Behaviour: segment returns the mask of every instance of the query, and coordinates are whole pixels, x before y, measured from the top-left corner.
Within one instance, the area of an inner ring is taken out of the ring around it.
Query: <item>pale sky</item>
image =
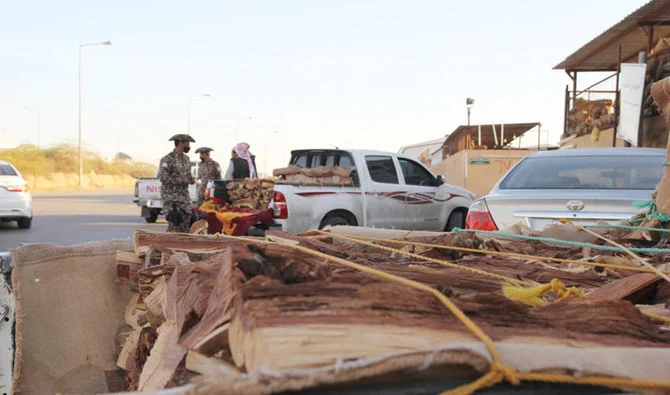
[[[214,158],[226,164],[234,142],[237,120],[252,116],[252,120],[239,121],[240,140],[251,144],[261,172],[286,165],[291,149],[339,147],[397,151],[401,146],[438,138],[466,123],[465,98],[475,98],[472,123],[541,122],[554,143],[562,132],[563,95],[570,78],[552,68],[574,51],[642,5],[646,0],[573,0],[367,1],[363,0],[171,1],[1,1],[0,11],[0,146],[37,142],[36,112],[24,109],[23,105],[41,109],[41,146],[77,141],[77,49],[80,44],[111,40],[114,45],[83,48],[83,134],[86,147],[108,157],[114,156],[120,135],[120,150],[137,159],[154,162],[171,150],[170,135],[186,132],[189,95],[208,93],[212,97],[192,99],[191,132],[197,143],[215,148]]]

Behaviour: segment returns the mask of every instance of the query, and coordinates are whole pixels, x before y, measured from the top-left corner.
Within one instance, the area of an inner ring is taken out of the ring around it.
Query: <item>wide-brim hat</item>
[[[207,153],[213,151],[213,149],[209,147],[200,147],[194,152],[197,153]]]
[[[169,139],[169,141],[187,141],[195,143],[196,142],[194,138],[191,136],[187,134],[176,134]]]

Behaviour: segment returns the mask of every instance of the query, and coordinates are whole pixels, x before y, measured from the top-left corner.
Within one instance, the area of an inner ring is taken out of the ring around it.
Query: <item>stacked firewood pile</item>
[[[280,177],[288,182],[303,183],[336,184],[349,184],[353,182],[351,177],[355,167],[326,166],[322,166],[310,168],[303,168],[296,166],[289,166],[291,167],[277,169],[273,170],[273,176]]]
[[[569,112],[567,120],[567,135],[575,135],[579,136],[589,134],[596,130],[605,130],[614,127],[615,121],[615,115],[613,109],[613,104],[612,100],[603,100],[589,101],[581,98],[577,98],[574,103],[573,107]]]
[[[273,179],[269,178],[245,178],[247,179],[236,181],[230,181],[226,186],[228,193],[228,200],[232,202],[231,206],[237,208],[247,208],[255,210],[265,210],[272,199],[272,194],[275,184]]]
[[[247,208],[257,210],[263,210],[267,208],[269,203],[272,198],[274,187],[274,180],[269,178],[256,179],[250,178],[248,179],[228,182],[227,187],[226,185],[229,200],[232,202],[232,207],[239,208]]]
[[[147,390],[178,386],[190,381],[201,387],[205,377],[226,381],[225,393],[248,393],[251,377],[264,376],[253,385],[274,385],[283,372],[327,368],[346,361],[455,346],[467,342],[477,342],[477,338],[431,294],[395,281],[390,277],[403,278],[424,285],[446,296],[496,342],[521,341],[539,346],[564,344],[584,351],[590,347],[645,347],[670,349],[670,327],[641,313],[645,309],[669,316],[670,284],[652,273],[640,273],[639,264],[621,254],[605,253],[597,255],[587,249],[552,245],[541,242],[486,238],[468,232],[379,242],[382,248],[331,233],[315,232],[297,235],[271,231],[264,240],[239,239],[136,231],[133,253],[118,253],[118,278],[136,293],[125,312],[130,333],[119,355],[118,366],[127,371],[126,390]],[[501,278],[509,278],[512,283],[544,284],[553,280],[586,293],[585,297],[574,296],[558,301],[556,295],[539,296],[535,308],[503,295]],[[274,388],[251,391],[261,393],[319,385],[301,372]],[[365,375],[345,370],[330,377],[331,383]],[[669,259],[664,254],[646,256],[647,261],[659,267]],[[437,361],[435,355],[429,359],[422,358],[414,368]],[[599,267],[603,263],[617,264],[619,269]],[[561,259],[573,259],[577,264],[556,263]],[[484,254],[467,253],[465,249],[480,249]]]

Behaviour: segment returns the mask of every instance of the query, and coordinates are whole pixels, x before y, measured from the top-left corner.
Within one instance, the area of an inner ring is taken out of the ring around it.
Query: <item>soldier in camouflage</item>
[[[202,183],[198,186],[197,202],[198,208],[202,205],[205,199],[205,192],[208,182],[222,179],[220,164],[211,158],[210,153],[214,149],[207,147],[200,147],[195,152],[200,154],[201,162],[198,169],[197,179]]]
[[[187,233],[190,227],[192,207],[188,189],[195,181],[191,173],[190,159],[186,154],[190,149],[190,142],[196,142],[190,135],[184,134],[177,134],[169,140],[174,141],[175,149],[160,160],[160,167],[159,178],[161,182],[161,196],[163,200],[163,213],[168,221],[168,226],[167,231],[172,232]]]

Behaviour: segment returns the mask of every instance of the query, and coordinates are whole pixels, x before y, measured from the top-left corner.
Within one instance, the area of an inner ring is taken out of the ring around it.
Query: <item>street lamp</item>
[[[188,105],[188,115],[187,132],[190,136],[191,129],[191,125],[190,127],[191,121],[191,100],[192,98],[205,97],[211,97],[210,94],[196,94],[198,95],[193,95],[189,96]]]
[[[268,136],[271,134],[278,134],[278,131],[274,131],[270,132],[266,132],[265,139],[265,148],[264,165],[264,169],[265,177],[269,176],[268,175],[268,170],[267,166],[268,162]]]
[[[34,108],[24,105],[23,107],[24,109],[36,111],[37,117],[37,144],[36,144],[39,149],[40,145],[40,111],[38,108]]]
[[[112,44],[111,41],[106,41],[104,42],[83,44],[79,45],[78,58],[78,132],[78,160],[79,174],[78,183],[80,187],[82,186],[83,172],[82,143],[82,47],[97,46],[101,45],[104,46],[109,46]]]
[[[473,98],[468,98],[466,99],[467,117],[467,125],[470,126],[470,120],[471,110],[474,105],[475,101]]]
[[[250,116],[248,117],[238,118],[236,121],[236,130],[235,143],[236,145],[239,141],[239,125],[240,121],[245,120],[250,120],[254,119]]]

